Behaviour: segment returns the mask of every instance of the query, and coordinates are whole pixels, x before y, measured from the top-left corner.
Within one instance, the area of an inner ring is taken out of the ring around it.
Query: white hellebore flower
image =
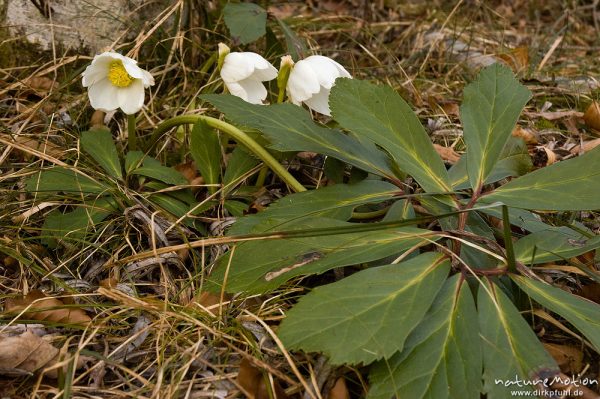
[[[88,87],[88,95],[93,108],[106,112],[121,108],[125,114],[134,114],[140,110],[144,103],[144,89],[155,84],[154,80],[149,72],[138,67],[136,61],[130,58],[114,52],[105,52],[95,56],[92,62],[83,73],[82,83],[84,87]]]
[[[331,115],[328,100],[330,91],[338,77],[351,78],[351,75],[347,72],[345,68],[335,61],[327,57],[318,55],[312,55],[296,63],[291,72],[287,84],[287,91],[290,98],[293,103],[299,105],[303,102],[311,109],[322,114],[329,116]]]
[[[267,91],[262,82],[271,80],[277,77],[277,69],[270,63],[260,55],[252,52],[231,52],[225,56],[223,64],[220,73],[225,85],[231,94],[253,104],[261,104],[267,98]]]

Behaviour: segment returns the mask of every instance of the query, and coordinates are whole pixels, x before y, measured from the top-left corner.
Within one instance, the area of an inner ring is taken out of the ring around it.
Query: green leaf
[[[300,275],[318,274],[334,268],[363,263],[385,258],[390,255],[399,254],[413,246],[424,245],[438,239],[434,232],[411,227],[382,227],[381,230],[372,231],[367,234],[363,232],[351,233],[332,233],[328,235],[243,242],[227,253],[219,258],[209,280],[213,286],[211,290],[220,290],[226,275],[225,288],[228,292],[237,292],[246,291],[252,293],[266,292],[276,288],[293,277]],[[285,224],[285,231],[311,231],[318,228],[344,228],[363,225],[359,223],[351,223],[320,217],[302,219]]]
[[[600,352],[600,305],[545,283],[521,276],[517,275],[511,275],[512,280],[528,295],[538,303],[563,317],[578,329],[592,344],[595,348],[597,352]]]
[[[278,18],[275,18],[283,31],[286,43],[287,51],[295,62],[303,58],[304,58],[304,54],[307,54],[307,49],[304,41],[299,38],[296,34],[285,22]]]
[[[52,247],[56,247],[56,240],[75,240],[77,241],[85,239],[89,232],[94,230],[95,226],[117,210],[118,206],[112,197],[102,197],[91,203],[79,206],[72,212],[62,213],[58,210],[52,211],[46,218],[42,227],[43,243]]]
[[[220,182],[221,166],[221,148],[218,135],[215,130],[202,120],[198,120],[194,125],[190,138],[190,152],[192,157],[204,180],[204,184],[215,185]],[[217,191],[217,186],[208,186],[209,193],[213,193]]]
[[[104,185],[72,170],[61,167],[54,167],[35,174],[26,181],[26,191],[32,193],[54,193],[58,192],[69,193],[76,193],[85,195],[90,194],[100,194],[108,190]]]
[[[513,385],[505,386],[504,382],[519,379],[528,381],[549,378],[550,380],[560,372],[554,360],[546,351],[530,327],[511,302],[496,284],[486,284],[479,287],[478,300],[479,328],[481,332],[482,346],[484,361],[484,391],[489,399],[504,399],[512,396],[510,391],[533,391],[531,385],[520,387]]]
[[[250,3],[227,3],[223,10],[225,23],[228,28],[233,39],[243,44],[247,44],[254,41],[266,34],[266,28],[267,12],[258,5]]]
[[[523,108],[532,96],[527,88],[520,84],[508,68],[497,63],[483,69],[476,80],[464,89],[464,101],[460,108],[461,119],[464,130],[464,138],[467,148],[467,168],[471,187],[475,189],[483,185],[492,171],[510,135]]]
[[[373,365],[369,377],[371,383],[367,399],[388,399],[392,397],[417,399],[426,398],[442,399],[446,398],[465,399],[479,399],[481,389],[482,355],[480,346],[476,344],[479,340],[477,314],[473,297],[467,284],[462,281],[461,276],[457,274],[447,280],[424,318],[408,337],[403,350],[386,361],[380,361]]]
[[[101,128],[82,132],[80,141],[81,147],[87,153],[112,177],[118,179],[122,179],[122,174],[121,165],[116,147],[110,132],[107,128]]]
[[[345,134],[339,130],[322,127],[314,123],[309,113],[302,108],[292,104],[278,104],[266,106],[247,103],[242,99],[229,95],[202,95],[201,98],[211,103],[236,124],[256,129],[262,132],[271,142],[271,148],[281,151],[306,151],[315,152],[333,157],[371,173],[392,179],[396,179],[395,175],[390,166],[390,161],[386,154],[372,147],[366,148],[355,138]]]
[[[145,176],[161,181],[168,184],[177,186],[180,185],[186,185],[189,183],[182,174],[174,169],[164,166],[157,160],[151,157],[146,156],[143,160],[142,167],[139,167],[130,172],[131,174]]]
[[[125,171],[128,176],[132,171],[141,166],[143,161],[146,156],[144,152],[140,151],[129,151],[125,157]]]
[[[595,236],[591,238],[567,228],[555,229],[544,231],[539,231],[526,236],[518,240],[514,246],[515,256],[518,261],[528,264],[538,264],[558,260],[562,260],[577,256],[600,247],[600,236]]]
[[[367,180],[354,185],[338,184],[315,190],[306,191],[285,196],[269,206],[265,211],[239,219],[235,223],[229,231],[229,235],[237,235],[269,231],[275,229],[282,230],[287,229],[286,224],[307,217],[323,216],[343,220],[350,219],[353,209],[357,206],[362,204],[380,202],[392,198],[399,193],[399,189],[387,182],[372,180]]]
[[[485,184],[490,184],[505,178],[522,176],[530,171],[532,167],[532,162],[526,145],[522,139],[516,138],[511,136],[505,146],[497,162],[492,171],[485,181]],[[464,154],[454,166],[448,171],[453,189],[460,190],[470,187],[467,171],[467,154]]]
[[[600,146],[580,156],[553,164],[511,181],[481,198],[486,202],[492,202],[499,201],[511,207],[540,210],[564,210],[571,211],[600,209]]]
[[[429,252],[399,264],[369,268],[335,283],[319,287],[309,294],[305,295],[288,313],[281,325],[278,334],[287,349],[299,349],[325,353],[333,364],[350,363],[368,363],[381,358],[388,358],[394,353],[403,349],[406,337],[419,323],[435,298],[449,272],[449,263],[441,254]]]
[[[239,180],[243,176],[259,164],[259,160],[250,154],[241,146],[236,146],[236,147],[229,157],[223,178],[223,186],[227,186]]]
[[[428,135],[415,114],[407,103],[391,88],[387,86],[378,86],[364,81],[349,79],[338,79],[331,91],[330,102],[333,117],[343,127],[359,135],[369,139],[382,147],[390,154],[401,170],[411,175],[427,192],[447,192],[452,191],[446,169],[443,162],[435,150]]]

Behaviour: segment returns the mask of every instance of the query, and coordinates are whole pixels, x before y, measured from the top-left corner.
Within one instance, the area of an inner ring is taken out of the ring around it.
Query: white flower
[[[329,95],[331,87],[335,84],[335,80],[339,77],[351,78],[351,75],[347,72],[345,68],[335,61],[327,57],[318,55],[313,55],[296,63],[290,74],[287,84],[287,91],[290,98],[293,103],[298,105],[303,102],[311,109],[322,114],[330,116],[331,114],[328,102]]]
[[[267,98],[267,91],[262,82],[271,80],[277,77],[277,69],[265,59],[261,56],[252,52],[233,52],[226,55],[220,73],[224,83],[231,94],[241,98],[246,101],[255,104],[261,104]]]
[[[155,84],[154,80],[150,73],[138,67],[136,61],[130,58],[114,52],[105,52],[95,56],[92,62],[85,70],[82,75],[82,83],[84,87],[88,87],[88,95],[93,108],[106,112],[121,108],[125,114],[134,114],[140,110],[144,103],[144,89]]]

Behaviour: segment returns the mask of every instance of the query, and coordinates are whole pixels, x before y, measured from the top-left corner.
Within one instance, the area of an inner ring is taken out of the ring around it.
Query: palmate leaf
[[[380,361],[373,365],[369,377],[371,383],[367,399],[389,399],[393,397],[417,399],[425,398],[440,399],[448,398],[463,399],[479,399],[481,388],[482,356],[480,346],[476,344],[479,340],[477,314],[474,301],[468,285],[457,274],[447,280],[424,318],[408,337],[403,350],[387,360]]]
[[[338,122],[346,129],[367,138],[384,148],[390,154],[401,170],[411,175],[427,192],[447,192],[452,191],[446,169],[418,118],[407,103],[391,88],[387,86],[378,86],[364,81],[349,79],[338,79],[331,91],[330,104],[334,118]]]
[[[235,223],[229,231],[228,235],[236,235],[263,232],[275,229],[281,230],[286,229],[285,225],[300,218],[322,216],[343,220],[350,219],[353,208],[362,204],[379,202],[390,199],[399,193],[399,188],[387,182],[374,180],[365,180],[354,185],[338,184],[320,189],[287,195],[269,206],[265,211],[239,219]]]
[[[510,391],[531,391],[535,388],[530,385],[519,387],[509,384],[517,378],[523,381],[542,380],[548,377],[551,381],[560,371],[555,361],[546,351],[534,333],[515,307],[498,286],[492,283],[479,286],[478,301],[479,327],[481,332],[482,346],[484,362],[484,391],[489,399],[503,399],[512,396]]]
[[[210,102],[236,124],[260,130],[271,142],[270,148],[281,151],[309,151],[331,156],[363,170],[380,176],[392,179],[397,179],[390,165],[390,161],[386,154],[372,147],[366,147],[361,145],[359,140],[340,131],[319,126],[313,122],[309,113],[300,107],[292,104],[278,104],[267,106],[252,104],[248,103],[241,99],[231,95],[206,94],[199,97]]]
[[[272,290],[291,278],[300,275],[318,274],[334,268],[374,261],[391,255],[395,255],[417,245],[425,245],[438,239],[436,234],[428,230],[410,227],[382,227],[381,230],[351,233],[332,233],[328,235],[243,242],[218,259],[216,266],[208,280],[210,290],[220,290],[226,275],[225,288],[227,292],[240,292],[259,293]],[[321,228],[345,228],[363,225],[320,217],[308,217],[285,224],[285,231],[294,231],[298,230],[309,231]]]
[[[499,201],[511,207],[540,210],[572,211],[600,209],[600,148],[598,147],[583,155],[564,161],[556,163],[518,178],[498,188],[491,193],[482,197],[482,201],[491,202]]]
[[[508,68],[496,63],[482,70],[476,80],[465,88],[463,104],[459,107],[464,130],[464,137],[467,147],[467,169],[471,186],[474,190],[483,185],[492,171],[509,137],[524,106],[532,96],[527,88],[520,84]]]
[[[406,338],[422,319],[444,282],[449,271],[449,263],[441,254],[429,252],[396,265],[390,265],[370,268],[359,272],[338,282],[317,288],[309,294],[305,295],[289,313],[282,323],[278,334],[287,348],[326,353],[334,364],[349,363],[368,363],[381,358],[388,358],[394,353],[403,349]]]
[[[563,290],[542,282],[536,281],[532,279],[517,275],[511,275],[511,279],[528,295],[537,302],[563,317],[576,327],[592,344],[599,353],[600,351],[600,305],[578,296],[569,293]]]

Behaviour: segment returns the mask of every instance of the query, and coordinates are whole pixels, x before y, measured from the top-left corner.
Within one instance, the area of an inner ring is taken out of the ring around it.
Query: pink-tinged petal
[[[315,94],[309,99],[305,100],[304,103],[311,109],[324,115],[331,116],[330,108],[328,103],[330,91],[329,89],[322,88],[320,92]]]
[[[90,100],[91,106],[95,109],[107,112],[118,108],[117,89],[108,79],[104,79],[94,83],[94,84],[89,87],[88,92],[88,96]]]
[[[123,88],[119,88],[117,93],[118,103],[119,108],[121,108],[123,112],[129,115],[137,113],[142,107],[144,103],[144,89],[142,81],[136,79],[127,87]]]
[[[237,82],[245,79],[251,76],[254,70],[254,64],[249,62],[248,61],[248,57],[244,55],[244,53],[234,52],[228,54],[225,58],[220,74],[224,82]]]
[[[304,60],[298,61],[290,73],[290,74],[287,84],[287,91],[290,98],[295,104],[302,102],[309,98],[314,94],[319,92],[320,90],[319,80],[312,67]]]
[[[254,104],[261,104],[266,98],[268,93],[263,83],[258,80],[250,79],[246,79],[238,82],[245,92],[246,96],[245,101]]]

